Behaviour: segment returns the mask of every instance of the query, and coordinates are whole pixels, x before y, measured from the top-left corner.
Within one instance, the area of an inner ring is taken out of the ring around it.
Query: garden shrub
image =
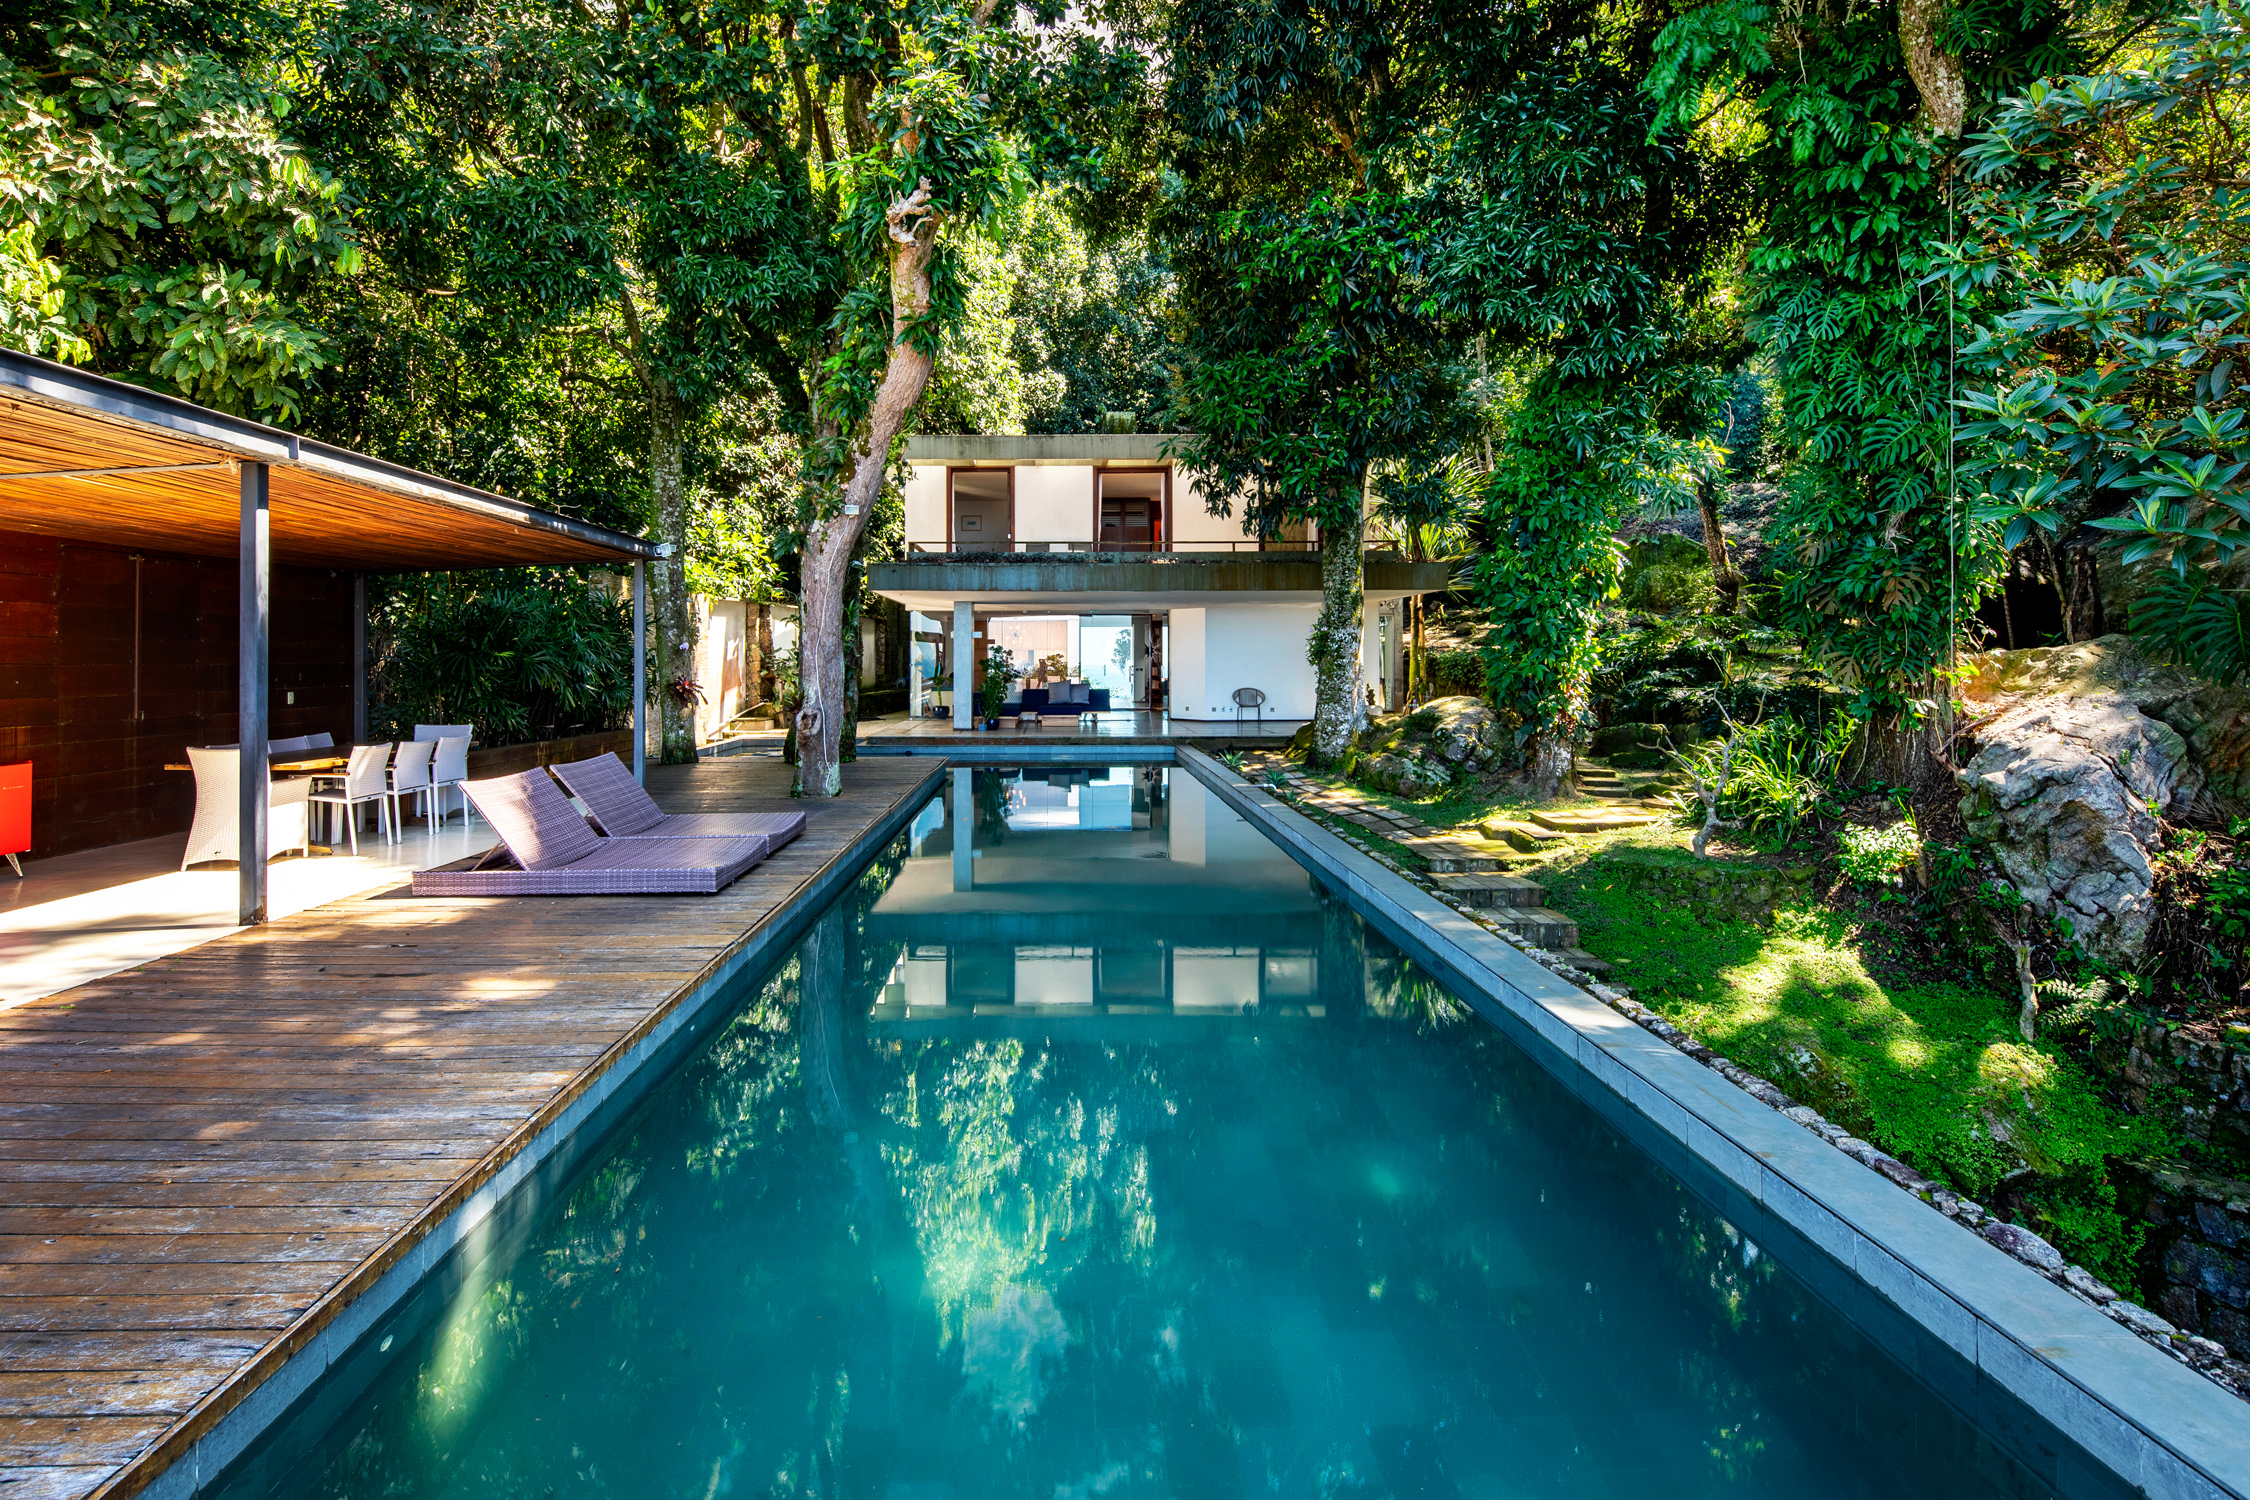
[[[1625,608],[1661,614],[1707,613],[1717,605],[1718,594],[1703,547],[1682,537],[1668,536],[1633,544],[1628,550],[1624,574],[1620,583],[1619,601]]]
[[[1429,697],[1468,696],[1483,698],[1487,696],[1488,683],[1483,658],[1475,649],[1428,650],[1425,655]]]
[[[1838,864],[1843,874],[1856,881],[1872,884],[1890,883],[1915,862],[1921,850],[1921,839],[1913,821],[1904,819],[1885,828],[1849,826],[1840,831]]]
[[[562,569],[520,568],[472,572],[378,576],[370,579],[370,735],[377,740],[410,738],[417,723],[471,723],[481,746],[617,729],[630,722],[632,675],[630,605],[594,590],[581,575]]]
[[[1771,831],[1785,846],[1814,815],[1839,815],[1837,791],[1846,758],[1859,732],[1859,721],[1837,710],[1819,727],[1781,716],[1733,728],[1731,756],[1726,738],[1710,740],[1680,754],[1681,766],[1715,784],[1723,756],[1730,759],[1730,774],[1720,806],[1720,816],[1739,820],[1753,832]],[[1700,804],[1692,812],[1700,822]]]

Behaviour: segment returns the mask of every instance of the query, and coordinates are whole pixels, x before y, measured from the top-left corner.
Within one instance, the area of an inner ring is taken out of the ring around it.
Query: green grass
[[[1781,912],[1770,928],[1731,919],[1705,926],[1680,899],[1631,890],[1605,877],[1604,851],[1626,841],[1646,847],[1678,834],[1640,829],[1641,838],[1609,840],[1531,871],[1550,891],[1549,902],[1580,920],[1584,945],[1620,966],[1614,980],[1702,1042],[1776,1083],[1861,1137],[1988,1206],[1996,1193],[2021,1205],[2024,1218],[2072,1258],[2121,1287],[2132,1287],[2141,1231],[2117,1214],[2104,1163],[2112,1155],[2165,1154],[2171,1145],[2160,1122],[2115,1109],[2076,1060],[2052,1044],[2026,1045],[2015,1032],[2010,1002],[1975,982],[1890,970],[1872,957],[1851,916],[1821,907]]]

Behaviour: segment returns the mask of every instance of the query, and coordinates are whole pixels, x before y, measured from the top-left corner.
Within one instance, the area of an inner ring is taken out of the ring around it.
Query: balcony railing
[[[911,555],[990,554],[1148,554],[1177,556],[1235,553],[1273,553],[1316,554],[1322,549],[1319,541],[1246,539],[1237,541],[1196,541],[1179,544],[1015,541],[999,543],[971,544],[932,542],[910,542],[907,549]],[[1395,551],[1395,544],[1369,539],[1368,551]]]

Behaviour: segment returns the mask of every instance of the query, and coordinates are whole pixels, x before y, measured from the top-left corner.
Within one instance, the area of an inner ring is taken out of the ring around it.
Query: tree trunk
[[[1311,654],[1316,673],[1317,695],[1311,758],[1316,765],[1333,765],[1349,750],[1365,720],[1361,665],[1364,604],[1363,581],[1363,547],[1365,516],[1364,503],[1349,514],[1345,525],[1322,524],[1321,546],[1323,605],[1313,628]]]
[[[2097,559],[2092,550],[2080,547],[2065,547],[2057,550],[2062,576],[2062,596],[2066,638],[2073,642],[2091,640],[2102,634],[2104,625],[2099,588]]]
[[[1575,749],[1586,708],[1584,689],[1580,687],[1567,692],[1564,705],[1552,721],[1533,736],[1527,747],[1527,769],[1536,798],[1553,801],[1575,789]]]
[[[1958,138],[1965,124],[1967,92],[1960,58],[1945,51],[1938,40],[1946,9],[1944,0],[1900,0],[1898,33],[1906,66],[1920,96],[1925,118],[1935,135]]]
[[[1730,615],[1736,612],[1742,579],[1732,567],[1723,530],[1717,499],[1717,486],[1708,480],[1698,484],[1696,493],[1706,551],[1720,603],[1719,614]]]
[[[1944,684],[1933,679],[1920,685],[1920,695],[1931,704],[1931,712],[1914,722],[1902,714],[1881,714],[1863,730],[1867,750],[1860,763],[1863,771],[1871,762],[1883,781],[1906,788],[1917,807],[1927,800],[1956,798],[1957,794],[1951,770],[1944,758],[1953,727],[1950,703]]]
[[[1408,599],[1411,616],[1411,640],[1408,653],[1408,680],[1406,696],[1409,702],[1418,704],[1428,693],[1424,603],[1421,595],[1411,595]]]
[[[691,764],[697,759],[696,705],[672,690],[676,682],[693,676],[695,634],[685,569],[690,530],[682,460],[682,414],[677,397],[663,378],[649,374],[644,381],[650,396],[649,462],[659,538],[673,547],[671,557],[649,563],[656,652],[649,683],[659,705],[659,762],[667,764]]]
[[[751,678],[758,702],[762,704],[770,704],[774,701],[777,690],[774,672],[772,624],[772,609],[770,603],[757,605],[755,639],[756,669]]]
[[[849,709],[842,646],[847,599],[855,584],[850,563],[883,485],[891,449],[927,386],[935,358],[907,341],[914,325],[929,314],[932,293],[931,262],[939,225],[928,205],[930,188],[925,180],[910,197],[893,202],[887,214],[891,251],[892,340],[867,420],[851,451],[852,466],[833,511],[817,517],[808,529],[802,560],[800,656],[804,705],[799,711],[797,796],[829,798],[841,792],[840,749]]]

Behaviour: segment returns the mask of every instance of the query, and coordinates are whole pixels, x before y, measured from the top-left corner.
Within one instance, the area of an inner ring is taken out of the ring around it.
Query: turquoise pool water
[[[348,1393],[326,1392],[221,1487],[228,1496],[948,1497],[1817,1496],[2046,1495],[2028,1471],[1353,914],[1180,770],[1149,767],[962,774],[512,1241],[414,1319],[376,1333]]]

